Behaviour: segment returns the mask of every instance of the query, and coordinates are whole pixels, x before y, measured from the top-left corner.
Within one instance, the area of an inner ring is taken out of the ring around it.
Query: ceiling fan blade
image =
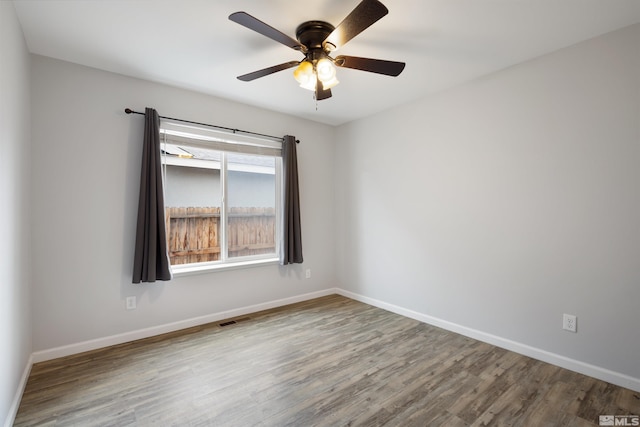
[[[315,95],[316,96],[316,100],[318,101],[330,98],[332,95],[331,89],[324,89],[323,86],[322,82],[318,79],[317,79]]]
[[[291,68],[299,65],[300,61],[292,61],[285,63],[263,69],[246,74],[236,77],[242,81],[251,81],[256,79],[262,77],[272,74],[276,72]]]
[[[297,41],[285,34],[263,22],[245,12],[241,11],[233,13],[229,17],[230,20],[250,29],[271,39],[295,50],[301,51],[305,52],[306,48]]]
[[[323,42],[323,46],[330,51],[337,49],[345,44],[388,13],[388,9],[383,4],[377,0],[362,0],[360,4],[335,28]]]
[[[354,69],[391,76],[398,76],[404,69],[406,64],[402,62],[391,61],[349,56],[339,56],[335,58],[335,64],[340,67]]]

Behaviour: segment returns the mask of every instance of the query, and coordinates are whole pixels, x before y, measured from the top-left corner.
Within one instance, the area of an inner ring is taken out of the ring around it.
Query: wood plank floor
[[[383,426],[597,426],[599,415],[640,415],[640,393],[575,373],[342,297],[334,295],[255,314],[226,327],[212,324],[33,365],[14,426]]]

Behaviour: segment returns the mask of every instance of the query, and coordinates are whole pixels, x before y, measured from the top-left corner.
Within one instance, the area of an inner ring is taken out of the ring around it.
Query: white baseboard
[[[335,291],[341,295],[373,306],[453,332],[490,344],[551,364],[626,388],[640,392],[640,379],[603,368],[527,345],[454,323],[421,313],[341,289]]]
[[[15,394],[4,423],[4,427],[9,427],[13,426],[19,407],[24,390],[26,386],[27,382],[33,363],[33,354],[28,359],[19,383]]]
[[[338,288],[330,288],[322,291],[314,292],[221,312],[125,333],[36,352],[33,353],[25,373],[22,386],[14,403],[16,411],[32,363],[35,363],[136,340],[230,318],[236,317],[332,294],[339,294],[352,299],[459,334],[484,342],[548,363],[640,392],[640,379],[603,368],[514,341],[408,309]]]
[[[262,311],[337,293],[335,288],[295,296],[230,310],[161,325],[96,339],[40,351],[34,352],[32,356],[32,362],[36,363],[80,353],[145,338],[218,321]]]

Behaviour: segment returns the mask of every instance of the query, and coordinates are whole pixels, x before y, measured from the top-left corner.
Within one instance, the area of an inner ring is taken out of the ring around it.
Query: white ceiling
[[[302,59],[301,54],[228,20],[228,14],[243,10],[294,38],[297,25],[308,20],[325,20],[337,26],[360,0],[51,0],[13,0],[30,52],[105,70],[185,88],[333,125],[338,125],[457,85],[538,56],[640,21],[640,0],[382,0],[390,13],[334,53],[407,62],[404,72],[396,78],[348,69],[338,69],[339,85],[333,88],[333,98],[316,103],[311,92],[298,87],[292,76],[292,70],[285,70],[251,82],[240,82],[236,76],[285,62]]]

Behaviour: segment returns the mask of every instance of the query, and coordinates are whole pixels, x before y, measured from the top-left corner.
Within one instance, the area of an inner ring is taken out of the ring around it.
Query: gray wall
[[[229,207],[275,207],[275,175],[250,173],[239,171],[228,171],[228,179]]]
[[[30,165],[29,161],[31,141],[30,128],[30,59],[12,2],[0,2],[0,55],[2,63],[0,67],[0,204],[0,319],[0,399],[0,424],[11,425],[17,406],[16,393],[19,389],[21,378],[27,367],[32,348],[32,338],[30,293],[31,287],[29,270],[31,259],[29,255],[30,237],[29,213],[30,175]]]
[[[205,95],[33,55],[32,105],[33,119],[33,232],[37,238],[33,253],[34,291],[33,295],[34,349],[38,351],[116,335],[323,290],[334,284],[333,193],[333,170],[327,167],[333,157],[333,128],[323,125]],[[275,135],[293,134],[302,141],[298,148],[301,187],[305,189],[301,195],[305,264],[285,267],[274,265],[180,277],[166,283],[131,285],[131,277],[144,117],[124,114],[125,106],[141,112],[146,106],[154,107],[163,115]],[[125,298],[130,295],[138,296],[138,309],[125,311]],[[303,268],[313,268],[312,279],[304,279]]]
[[[211,207],[220,206],[220,170],[195,168],[168,165],[165,189],[166,205],[172,207]],[[237,171],[228,171],[228,180],[227,185],[229,196],[229,207],[275,207],[275,175],[253,173]]]
[[[165,190],[165,205],[168,207],[217,207],[221,206],[220,176],[220,171],[215,169],[206,169],[167,165],[166,169]]]
[[[637,317],[640,294],[640,166],[640,23],[505,70],[457,88],[338,128],[336,162],[338,276],[341,286],[354,293],[552,353],[630,376],[640,385],[640,332]],[[562,313],[578,315],[578,334],[561,330]]]

